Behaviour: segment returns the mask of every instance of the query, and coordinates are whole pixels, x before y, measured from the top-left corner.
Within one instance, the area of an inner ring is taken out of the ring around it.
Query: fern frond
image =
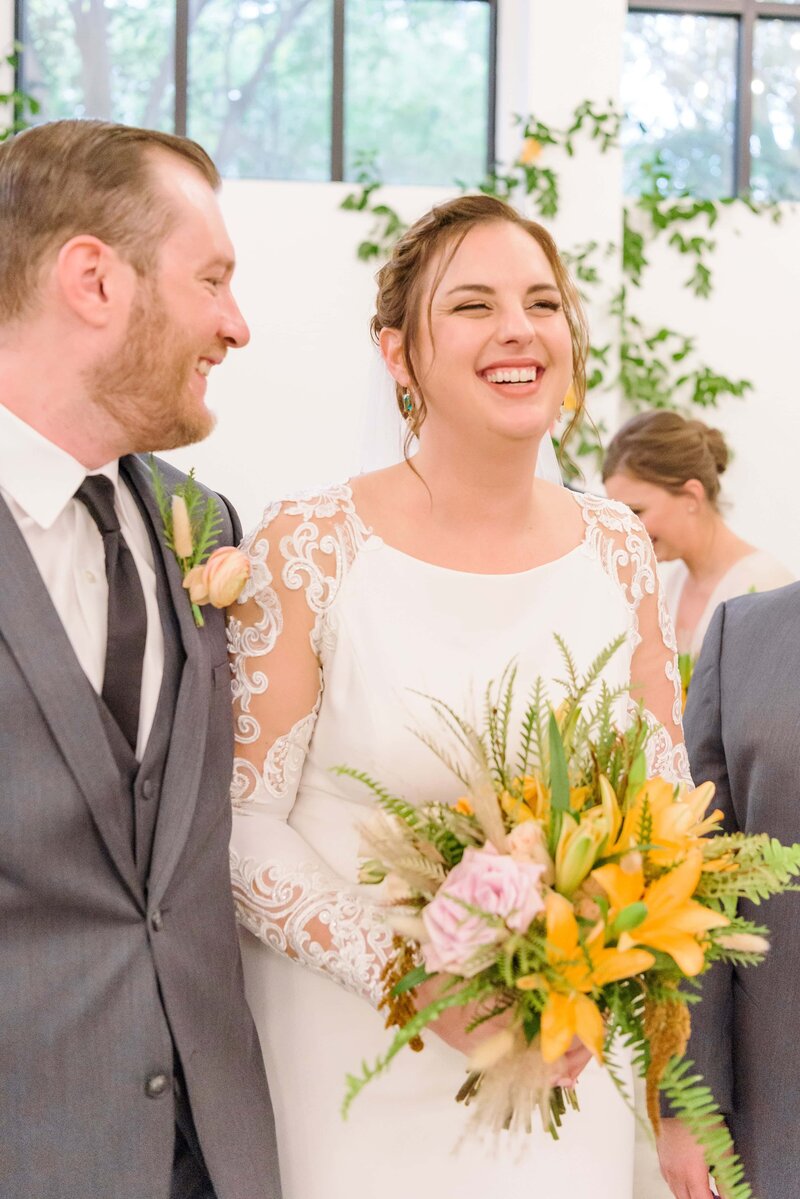
[[[753,1199],[753,1193],[744,1176],[744,1168],[734,1149],[733,1142],[722,1115],[709,1088],[703,1081],[701,1075],[692,1072],[695,1064],[688,1059],[672,1058],[668,1064],[659,1086],[670,1104],[673,1114],[681,1120],[703,1149],[706,1162],[719,1187],[723,1189],[728,1199]]]
[[[419,1035],[430,1022],[436,1019],[446,1010],[452,1007],[462,1006],[480,997],[485,990],[485,982],[480,979],[473,979],[463,989],[443,995],[421,1010],[401,1029],[397,1032],[388,1050],[370,1066],[366,1061],[362,1062],[362,1071],[360,1076],[347,1074],[346,1079],[346,1089],[341,1111],[345,1119],[353,1101],[369,1081],[386,1070],[393,1059],[407,1043]]]
[[[167,494],[162,475],[157,466],[154,456],[149,454],[149,468],[152,476],[153,490],[165,535],[165,540],[169,548],[173,549],[172,538],[172,514],[170,501]]]
[[[531,689],[527,706],[523,718],[521,749],[517,761],[519,774],[524,777],[543,767],[546,758],[545,754],[546,736],[542,715],[545,710],[549,712],[543,679],[538,676]]]
[[[442,762],[445,766],[461,783],[468,790],[471,784],[469,773],[459,760],[444,749],[429,735],[416,729],[411,729],[412,734]]]
[[[402,821],[414,830],[418,830],[425,824],[418,809],[403,799],[394,795],[366,773],[344,765],[330,768],[334,774],[351,778],[367,787],[373,794],[382,809]]]
[[[489,734],[490,764],[493,776],[501,787],[507,788],[509,784],[507,765],[507,745],[515,681],[517,676],[517,666],[513,662],[506,666],[497,688],[497,702],[493,701],[492,684],[487,688],[486,697],[487,726]]]
[[[193,561],[197,564],[203,561],[213,549],[223,527],[223,519],[216,502],[213,498],[209,497],[206,501],[202,514],[197,520],[192,519],[194,548]]]

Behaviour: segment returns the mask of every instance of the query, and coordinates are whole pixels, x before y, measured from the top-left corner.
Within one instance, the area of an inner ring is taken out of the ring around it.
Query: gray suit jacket
[[[713,780],[727,830],[770,833],[785,843],[800,842],[800,583],[774,591],[734,599],[720,606],[713,618],[691,683],[685,717],[686,740],[694,781]],[[791,1199],[800,1194],[800,1037],[796,1028],[800,1002],[800,894],[788,893],[757,907],[743,903],[743,914],[769,927],[771,948],[763,965],[742,969],[717,963],[703,980],[701,1001],[692,1010],[692,1034],[688,1053],[702,1071],[726,1117],[757,1199]]]
[[[257,1036],[244,1000],[228,868],[229,798],[233,737],[223,612],[205,608],[206,627],[196,629],[176,562],[157,541],[166,570],[160,601],[165,629],[180,629],[174,656],[174,716],[157,777],[148,777],[146,755],[134,783],[135,802],[158,804],[146,870],[134,858],[130,833],[132,799],[109,746],[96,696],[82,671],[8,506],[0,500],[0,1099],[0,1197],[18,1199],[168,1199],[174,1142],[173,1043],[178,1050],[198,1137],[219,1199],[277,1199],[280,1193],[272,1115]],[[130,457],[120,465],[153,534],[161,532],[146,465]],[[239,535],[235,516],[221,503],[226,544]],[[160,464],[170,486],[184,476]]]

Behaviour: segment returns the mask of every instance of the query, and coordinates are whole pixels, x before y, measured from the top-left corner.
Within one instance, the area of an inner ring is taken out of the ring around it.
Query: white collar
[[[117,488],[120,462],[116,459],[97,470],[89,471],[68,453],[39,433],[0,403],[0,486],[38,526],[45,530],[50,528],[73,497],[75,492],[88,474],[105,474]]]

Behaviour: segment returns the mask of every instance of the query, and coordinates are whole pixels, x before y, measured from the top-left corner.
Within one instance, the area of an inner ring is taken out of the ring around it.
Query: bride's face
[[[540,439],[555,420],[571,382],[573,365],[571,336],[553,271],[542,248],[527,232],[510,222],[499,221],[474,227],[463,240],[437,281],[442,258],[431,264],[422,298],[415,358],[416,373],[429,411],[424,429],[457,427],[460,432],[484,438],[488,432],[515,439]]]

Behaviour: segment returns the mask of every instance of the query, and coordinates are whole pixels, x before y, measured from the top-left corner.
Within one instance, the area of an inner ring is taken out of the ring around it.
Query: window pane
[[[313,180],[330,179],[332,58],[332,0],[192,0],[190,11],[188,133],[209,151],[222,173],[229,176]]]
[[[22,36],[25,47],[23,64],[24,87],[42,101],[42,110],[36,121],[75,117],[91,117],[168,130],[173,129],[174,97],[174,26],[175,0],[26,0]]]
[[[485,175],[487,165],[490,73],[490,7],[477,0],[347,0],[345,83],[345,155],[347,178],[353,178],[355,159],[362,153],[376,153],[381,178],[396,183],[451,184],[457,179],[475,183]]]
[[[626,194],[634,194],[641,190],[639,166],[657,150],[662,154],[678,187],[707,198],[734,193],[734,133],[736,61],[738,22],[735,18],[638,12],[628,14],[624,42],[622,97],[626,118],[621,136],[624,150],[624,182]]]
[[[800,199],[800,20],[778,20],[760,19],[756,25],[754,43],[753,98],[753,132],[751,138],[751,189],[758,199]]]

